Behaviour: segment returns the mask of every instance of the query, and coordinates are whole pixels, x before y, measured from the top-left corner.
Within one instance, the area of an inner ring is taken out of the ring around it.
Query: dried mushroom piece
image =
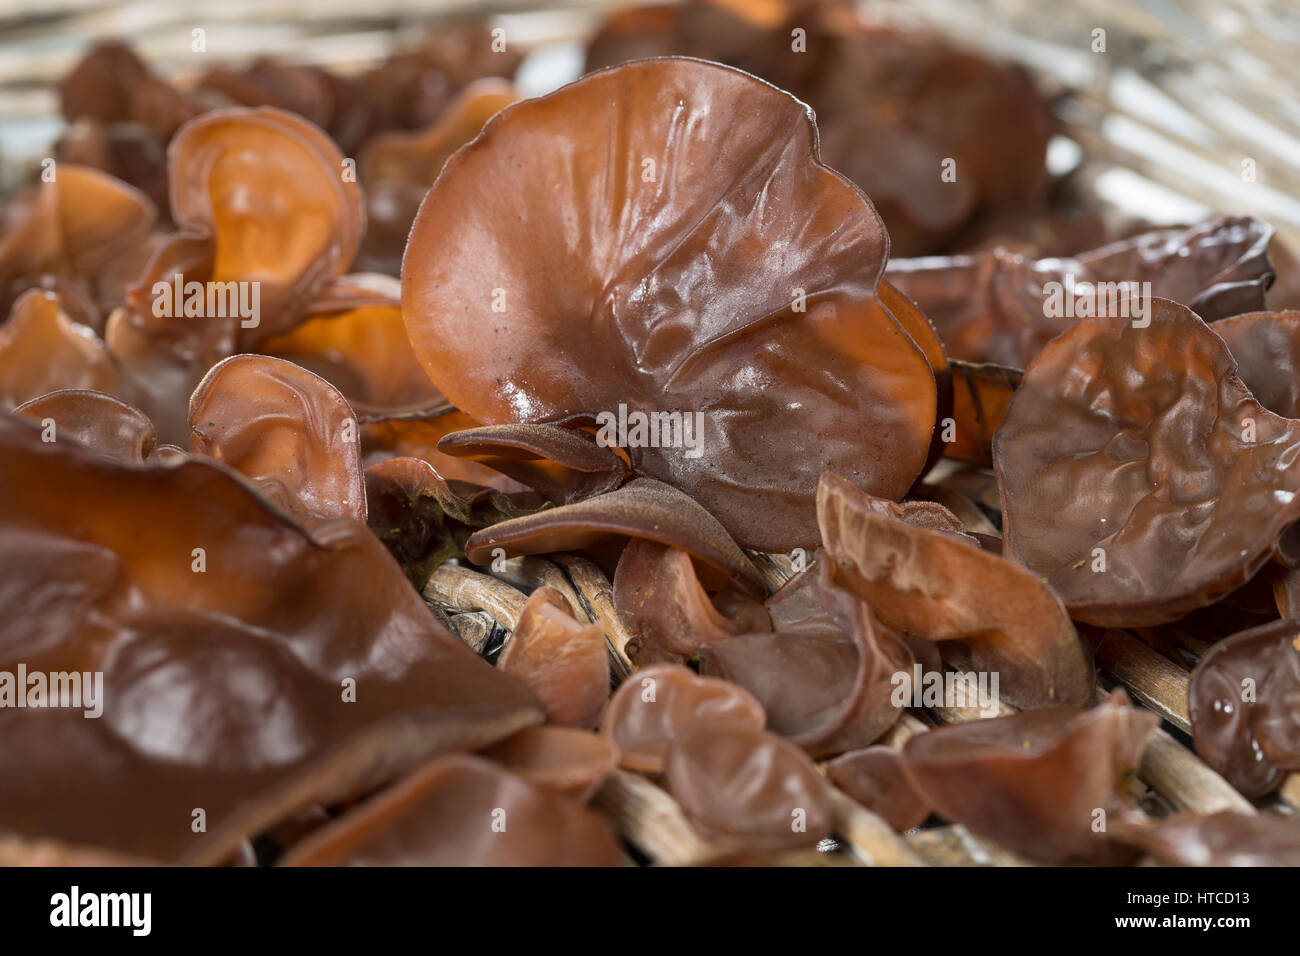
[[[902,832],[919,826],[930,814],[931,808],[908,779],[903,768],[903,758],[898,750],[885,746],[874,746],[841,755],[826,765],[826,774],[832,782],[859,803],[881,816],[896,830]]]
[[[353,411],[341,394],[325,380],[290,362],[266,356],[236,355],[213,366],[193,394],[190,404],[190,451],[222,462],[250,479],[263,496],[311,531],[337,519],[366,520],[366,496],[361,465],[359,432]]]
[[[998,674],[1001,694],[1021,707],[1083,705],[1091,700],[1096,675],[1091,660],[1059,598],[1039,579],[1018,566],[949,533],[919,527],[894,516],[881,514],[875,501],[835,475],[825,475],[819,488],[818,507],[827,558],[834,564],[834,579],[863,600],[886,627],[937,642],[945,658],[962,669]]]
[[[469,755],[450,755],[440,758],[304,839],[281,860],[285,866],[620,866],[625,861],[606,820],[571,799],[534,784],[489,761]]]
[[[669,748],[674,741],[694,729],[735,727],[761,730],[766,720],[761,704],[745,690],[726,681],[698,676],[686,667],[674,664],[658,664],[638,669],[615,691],[601,719],[600,732],[610,738],[620,750],[620,765],[628,769],[654,773],[662,772]]]
[[[609,661],[604,632],[600,625],[578,620],[564,595],[551,587],[540,587],[529,596],[514,630],[497,659],[497,667],[516,678],[533,692],[540,702],[550,724],[589,729],[595,727],[610,695]]]
[[[432,379],[456,406],[484,423],[553,421],[578,416],[668,421],[669,441],[626,437],[635,471],[682,489],[706,507],[745,546],[773,552],[816,542],[813,494],[821,470],[838,470],[875,494],[899,498],[920,474],[930,449],[937,403],[933,371],[915,342],[875,297],[888,246],[883,225],[862,193],[817,160],[815,128],[805,105],[755,78],[715,64],[665,57],[596,73],[545,97],[508,107],[448,162],[415,221],[403,266],[403,309],[417,353]]]
[[[103,343],[92,329],[74,321],[64,312],[58,294],[30,289],[18,299],[7,321],[0,326],[0,410],[8,410],[63,387],[113,392],[122,377]]]
[[[1289,772],[1300,771],[1300,622],[1288,619],[1256,627],[1220,641],[1201,658],[1193,673],[1187,696],[1194,746],[1201,757],[1246,796],[1260,797],[1277,788]]]
[[[156,437],[152,422],[141,411],[105,393],[87,389],[62,389],[45,394],[14,409],[14,413],[35,421],[52,440],[72,438],[96,452],[126,463],[142,464],[155,449]]]
[[[165,466],[120,464],[71,441],[42,442],[39,429],[15,417],[0,422],[0,670],[103,676],[86,708],[102,707],[102,719],[87,719],[80,708],[7,709],[0,745],[0,819],[11,834],[138,854],[163,861],[219,863],[245,839],[310,803],[333,803],[365,792],[429,756],[451,749],[481,749],[543,718],[530,692],[484,662],[439,624],[373,534],[356,522],[324,547],[272,509],[228,469],[197,458]]]
[[[1050,344],[1031,364],[994,443],[994,461],[1004,508],[1005,554],[1049,583],[1076,619],[1104,626],[1155,625],[1214,602],[1249,580],[1271,556],[1284,530],[1300,516],[1300,472],[1293,465],[1300,448],[1300,421],[1283,419],[1265,409],[1244,386],[1224,341],[1193,313],[1174,302],[1154,298],[1148,326],[1121,318],[1084,318]]]
[[[686,551],[645,539],[630,540],[620,556],[613,582],[615,608],[630,637],[625,652],[639,665],[658,660],[682,662],[698,653],[703,645],[738,634],[770,630],[771,625],[765,609],[750,595],[732,591],[723,596],[724,607],[717,606],[701,583],[692,558]]]
[[[832,814],[829,787],[810,759],[799,748],[759,728],[734,726],[700,726],[671,743],[665,763],[666,784],[695,830],[708,839],[730,839],[749,849],[773,849],[814,845],[831,834]]]
[[[502,764],[513,773],[534,784],[563,793],[586,803],[618,764],[619,750],[608,736],[568,727],[541,726],[526,728],[503,741],[483,751],[481,755]]]
[[[1092,708],[1050,708],[934,729],[910,738],[902,749],[904,771],[919,794],[938,814],[1031,859],[1055,864],[1071,860],[1107,860],[1114,849],[1107,829],[1107,814],[1115,815],[1115,789],[1122,775],[1136,769],[1147,737],[1159,722],[1154,714],[1131,707],[1123,691],[1116,691],[1104,702]]]
[[[895,723],[903,711],[891,698],[896,674],[912,672],[914,657],[902,640],[881,627],[866,604],[832,584],[830,565],[823,562],[819,571],[802,573],[770,600],[775,632],[732,637],[705,644],[700,651],[700,673],[722,678],[748,690],[763,705],[769,730],[803,747],[812,757],[825,757],[870,745]],[[800,589],[812,589],[816,608],[806,616],[808,596],[792,593]],[[785,613],[795,605],[799,608],[790,620]]]
[[[1121,285],[1149,283],[1150,295],[1179,302],[1208,321],[1263,308],[1265,291],[1274,273],[1267,254],[1273,231],[1265,222],[1247,217],[1223,217],[1182,229],[1154,230],[1067,258],[1040,259],[1000,247],[950,258],[893,259],[888,265],[887,280],[912,299],[936,327],[951,359],[1023,369],[1052,339],[1083,318],[1115,311]]]
[[[600,444],[590,435],[580,430],[551,424],[505,424],[476,427],[449,433],[438,442],[438,452],[479,461],[533,489],[557,504],[571,503],[614,490],[626,480],[628,473],[627,463],[615,450]]]
[[[1225,811],[1206,816],[1190,813],[1177,814],[1144,827],[1126,826],[1116,835],[1148,852],[1165,864],[1184,866],[1300,867],[1300,824],[1291,819],[1264,814],[1252,815]]]
[[[638,478],[617,490],[573,504],[547,509],[489,527],[473,535],[465,547],[470,560],[479,565],[489,562],[495,549],[502,548],[508,556],[577,550],[613,536],[649,540],[681,549],[700,561],[700,569],[718,586],[727,585],[754,596],[764,594],[761,578],[748,557],[713,516],[679,490],[652,479]]]

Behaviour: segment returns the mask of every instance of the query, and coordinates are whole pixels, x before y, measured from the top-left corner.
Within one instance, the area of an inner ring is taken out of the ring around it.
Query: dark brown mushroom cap
[[[260,323],[239,331],[241,343],[248,346],[297,324],[312,297],[346,272],[357,252],[365,222],[358,184],[343,177],[343,156],[324,132],[298,116],[267,107],[218,109],[193,119],[179,130],[169,146],[172,213],[182,232],[205,237],[215,245],[211,274],[192,278],[214,282],[255,281],[260,283]]]
[[[744,73],[699,61],[663,57],[602,71],[542,98],[509,107],[449,161],[416,218],[403,266],[403,309],[414,345],[431,378],[456,406],[484,423],[534,422],[605,413],[702,413],[704,454],[689,458],[686,448],[631,449],[636,470],[680,488],[698,500],[744,545],[772,552],[816,542],[813,496],[819,472],[833,468],[881,496],[899,498],[924,467],[937,409],[934,377],[920,349],[875,297],[888,246],[883,226],[863,194],[816,159],[816,133],[808,110],[795,99]]]
[[[704,644],[738,634],[770,630],[770,622],[764,609],[752,595],[732,593],[726,609],[716,606],[701,583],[690,555],[685,551],[644,539],[633,539],[620,555],[614,578],[614,605],[630,638],[625,650],[634,661],[642,664],[658,659],[683,661],[697,653]]]
[[[944,727],[911,737],[903,747],[904,769],[917,791],[941,815],[1034,860],[1050,862],[1101,857],[1106,851],[1106,837],[1093,827],[1097,810],[1109,812],[1119,776],[1137,767],[1147,737],[1159,721],[1154,714],[1131,707],[1123,691],[1116,691],[1104,702],[1092,708],[1049,708]]]
[[[667,786],[696,831],[710,839],[731,838],[752,849],[770,849],[812,845],[829,836],[833,822],[829,786],[806,754],[794,745],[757,727],[731,726],[699,726],[672,743],[666,756],[665,773]]]
[[[748,691],[726,681],[698,676],[686,667],[674,664],[656,664],[636,671],[615,691],[601,719],[600,732],[610,737],[620,750],[620,764],[628,769],[662,773],[665,757],[672,742],[692,729],[702,727],[736,727],[761,729],[766,721],[762,706]]]
[[[865,603],[831,583],[829,564],[823,562],[818,572],[806,571],[774,596],[772,616],[779,624],[773,633],[732,637],[705,644],[700,651],[700,673],[730,681],[748,690],[763,705],[769,730],[796,743],[818,759],[870,745],[895,723],[903,711],[890,699],[894,674],[911,671],[915,659],[904,642],[881,626]],[[801,588],[814,591],[816,606],[811,615],[789,622],[782,605],[807,605],[806,596],[786,594]]]
[[[897,749],[885,746],[874,746],[841,755],[826,765],[827,776],[840,788],[855,800],[882,817],[895,829],[901,832],[918,826],[930,815],[930,807],[915,789],[903,770],[903,758]]]
[[[1262,221],[1245,217],[1223,217],[1183,229],[1154,230],[1064,259],[1039,259],[1002,248],[948,258],[893,259],[888,266],[887,279],[913,300],[936,327],[951,359],[1023,369],[1050,341],[1077,320],[1059,314],[1066,306],[1066,280],[1070,276],[1078,293],[1095,312],[1112,301],[1109,284],[1150,282],[1151,295],[1182,303],[1207,321],[1263,308],[1265,289],[1273,274],[1267,252],[1274,230]]]
[[[1188,708],[1191,718],[1193,742],[1199,755],[1248,797],[1263,796],[1279,786],[1288,772],[1300,771],[1300,621],[1282,620],[1245,631],[1218,642],[1195,666],[1188,692]]]
[[[866,602],[882,623],[893,629],[938,642],[945,657],[967,670],[998,672],[1001,693],[1022,707],[1081,705],[1091,700],[1095,677],[1091,661],[1059,598],[1033,574],[950,533],[915,526],[892,515],[881,515],[868,496],[834,475],[826,475],[819,489],[818,506],[827,558],[834,563],[836,580]]]
[[[437,449],[446,454],[479,461],[534,489],[549,500],[560,504],[573,502],[614,490],[626,480],[628,469],[626,461],[613,449],[602,445],[585,432],[552,424],[502,424],[476,427],[449,433],[438,442]]]
[[[197,111],[197,105],[152,72],[127,45],[117,41],[97,42],[62,81],[59,88],[62,115],[71,122],[86,117],[108,123],[139,123],[159,140],[165,142],[180,125]]]
[[[190,404],[190,452],[217,459],[250,479],[262,495],[310,529],[337,519],[366,520],[366,498],[361,463],[359,429],[352,410],[340,393],[322,378],[290,362],[272,356],[234,355],[213,367],[194,392]]]
[[[1005,554],[1049,583],[1077,619],[1107,626],[1151,625],[1169,621],[1213,602],[1247,581],[1270,557],[1284,529],[1300,515],[1300,472],[1294,461],[1300,450],[1300,422],[1279,418],[1256,401],[1235,373],[1235,364],[1223,340],[1189,310],[1171,301],[1152,299],[1149,327],[1136,327],[1130,319],[1082,319],[1048,346],[1030,366],[994,442],[994,460],[1003,502]]]
[[[1183,866],[1241,866],[1300,867],[1300,824],[1292,819],[1264,814],[1252,815],[1227,811],[1222,811],[1206,816],[1193,813],[1181,813],[1142,827],[1124,826],[1120,834],[1124,840],[1142,848],[1164,863]]]
[[[0,743],[0,817],[9,831],[176,861],[219,862],[242,840],[306,803],[339,801],[367,790],[436,752],[486,747],[543,717],[530,692],[480,659],[436,620],[375,537],[358,523],[323,547],[272,509],[224,467],[197,458],[164,466],[121,465],[70,441],[42,442],[39,428],[10,415],[0,418],[0,620],[0,668],[13,673],[20,661],[32,672],[104,671],[102,719],[64,708],[8,710]],[[206,812],[206,833],[191,830],[195,807]],[[348,701],[348,679],[355,681],[355,700]]]
[[[448,755],[432,762],[396,786],[382,792],[304,840],[285,855],[283,866],[618,866],[625,862],[607,821],[575,801],[515,775],[492,762],[470,755]]]
[[[1300,311],[1245,313],[1211,323],[1211,328],[1224,339],[1237,365],[1237,373],[1254,397],[1269,410],[1285,418],[1300,418]]]
[[[497,762],[529,782],[570,795],[583,802],[589,799],[618,764],[619,750],[608,736],[568,727],[540,726],[526,728],[483,751],[481,755]]]
[[[46,422],[54,425],[53,439],[71,438],[99,453],[126,463],[141,464],[149,457],[156,444],[156,435],[151,421],[141,411],[105,393],[86,389],[63,389],[48,393],[14,409],[15,414],[28,418],[45,427]]]
[[[19,298],[7,322],[0,326],[0,409],[7,410],[61,388],[88,389],[111,392],[119,385],[120,375],[103,343],[92,329],[75,322],[63,311],[60,296],[33,288]]]
[[[604,632],[600,625],[578,620],[564,595],[552,588],[540,586],[527,599],[513,633],[506,643],[497,662],[498,669],[510,674],[531,690],[541,703],[549,724],[591,729],[595,727],[610,694],[609,660]]]
[[[470,560],[478,564],[488,563],[495,548],[503,548],[508,556],[577,550],[613,535],[644,539],[679,548],[701,561],[720,580],[750,594],[763,594],[761,579],[747,556],[713,517],[681,491],[653,479],[639,478],[616,490],[579,502],[549,509],[501,523],[475,533],[465,547]]]

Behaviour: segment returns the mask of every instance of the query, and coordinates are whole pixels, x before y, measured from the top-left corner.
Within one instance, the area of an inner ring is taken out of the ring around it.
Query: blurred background
[[[378,67],[424,75],[382,85],[377,97],[393,113],[378,125],[411,130],[434,122],[457,89],[480,74],[510,77],[520,97],[541,94],[582,74],[585,65],[644,52],[692,52],[759,70],[774,61],[756,55],[758,27],[785,39],[791,19],[815,8],[849,6],[765,0],[694,0],[686,17],[629,13],[636,4],[589,0],[66,0],[0,0],[0,191],[7,194],[31,181],[43,158],[60,154],[83,162],[95,151],[127,150],[131,123],[149,125],[152,116],[113,116],[114,105],[69,103],[59,87],[97,41],[122,41],[163,81],[183,91],[201,90],[204,103],[301,100],[320,114],[345,151],[362,148],[368,132],[350,134],[329,126],[330,111],[341,113],[339,80],[361,82]],[[1024,65],[1047,105],[1054,125],[1046,157],[1056,209],[1105,217],[1107,226],[1090,240],[1123,234],[1128,222],[1162,225],[1199,221],[1214,213],[1252,214],[1272,222],[1285,246],[1300,247],[1300,4],[1286,0],[911,0],[852,4],[855,12],[872,23],[896,24],[936,34],[953,47]],[[442,80],[430,75],[428,52],[441,36],[504,37],[502,56],[446,54]],[[298,77],[275,74],[275,65],[324,67],[335,85],[323,93]],[[106,91],[134,66],[105,59],[81,85]],[[907,254],[953,250],[952,235],[939,241],[907,243]],[[72,129],[76,121],[127,124],[113,129]],[[596,57],[589,46],[622,15]],[[881,205],[889,184],[862,183]],[[841,147],[839,162],[851,164],[862,151]],[[799,78],[767,77],[780,85],[798,86]],[[821,115],[825,106],[806,95]]]

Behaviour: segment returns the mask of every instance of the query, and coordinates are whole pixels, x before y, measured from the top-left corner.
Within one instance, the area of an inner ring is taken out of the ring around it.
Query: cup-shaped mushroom
[[[1272,555],[1284,530],[1300,516],[1300,421],[1281,418],[1262,406],[1244,385],[1223,339],[1188,309],[1168,300],[1152,299],[1145,320],[1123,317],[1085,318],[1050,343],[1030,365],[994,443],[994,461],[1004,509],[1004,554],[1050,584],[1076,619],[1104,626],[1155,625],[1212,603],[1247,582]]]
[[[416,218],[403,263],[403,309],[417,353],[435,384],[464,412],[488,424],[592,418],[616,431],[639,473],[674,485],[700,501],[742,545],[774,552],[816,541],[813,498],[819,472],[836,468],[876,495],[899,498],[920,474],[929,453],[937,402],[934,375],[921,349],[875,296],[888,248],[883,224],[860,190],[819,162],[811,111],[792,97],[736,69],[693,60],[661,58],[601,71],[540,99],[509,106],[447,163]]]
[[[71,438],[99,453],[124,462],[140,464],[150,457],[155,448],[156,436],[152,422],[141,411],[105,393],[87,389],[61,389],[44,395],[25,403],[14,410],[15,414],[28,418],[39,424],[52,439]]]
[[[657,773],[663,771],[666,754],[673,741],[697,727],[736,727],[761,729],[766,721],[762,706],[748,691],[726,681],[699,676],[684,666],[673,664],[656,664],[636,671],[615,691],[601,719],[600,731],[611,738],[621,751],[620,765],[628,769]]]

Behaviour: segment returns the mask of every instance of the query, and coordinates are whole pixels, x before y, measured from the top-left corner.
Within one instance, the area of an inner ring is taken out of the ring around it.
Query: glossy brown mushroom
[[[725,584],[755,596],[764,593],[760,577],[745,553],[710,514],[679,490],[652,479],[639,478],[616,490],[581,502],[548,509],[492,526],[472,535],[466,547],[469,559],[478,564],[488,563],[495,548],[502,548],[508,556],[580,549],[613,536],[650,540],[684,550],[700,561],[702,569],[714,578],[719,586]]]
[[[1180,813],[1143,827],[1125,827],[1122,831],[1123,838],[1150,853],[1165,864],[1184,866],[1209,866],[1218,867],[1241,866],[1300,867],[1300,824],[1292,819],[1265,814],[1251,815],[1228,811],[1206,815]]]
[[[99,453],[123,462],[139,464],[144,462],[154,450],[156,442],[154,427],[148,418],[137,409],[105,393],[86,389],[64,389],[48,393],[19,406],[13,412],[39,424],[55,440],[70,438]]]
[[[882,223],[860,191],[817,161],[815,132],[808,110],[795,99],[745,74],[713,64],[668,57],[601,71],[545,97],[508,107],[448,162],[415,221],[403,266],[403,309],[417,353],[435,383],[459,409],[488,424],[638,413],[702,415],[700,454],[685,447],[628,448],[637,472],[672,484],[699,500],[743,545],[773,552],[816,541],[813,497],[819,472],[835,468],[878,495],[899,498],[920,473],[931,445],[937,400],[933,374],[920,349],[875,297],[888,246]],[[535,182],[554,182],[558,190],[537,191]]]
[[[112,392],[120,383],[120,376],[102,342],[92,329],[73,321],[63,310],[59,295],[31,289],[18,300],[7,322],[0,326],[0,409],[8,410],[52,391],[64,388],[83,389]]]
[[[903,770],[903,757],[893,747],[873,746],[841,755],[826,765],[826,773],[831,781],[855,800],[882,817],[896,830],[902,832],[918,826],[930,815],[930,807],[915,789]]]
[[[1000,693],[1022,707],[1081,705],[1091,700],[1095,674],[1092,663],[1059,598],[1037,578],[1020,567],[949,533],[918,527],[896,517],[880,514],[869,497],[834,475],[826,475],[819,489],[818,506],[827,557],[834,565],[836,580],[866,602],[882,623],[891,628],[939,643],[944,657],[964,670],[999,673]]]
[[[1196,752],[1246,796],[1260,797],[1277,788],[1289,772],[1300,771],[1300,622],[1289,619],[1253,628],[1218,642],[1197,664],[1190,683],[1187,702]]]
[[[236,355],[214,366],[196,389],[190,401],[190,452],[217,459],[250,479],[262,495],[310,529],[338,519],[366,520],[366,499],[361,466],[359,432],[352,408],[327,381],[290,362],[266,356]]]
[[[376,538],[358,523],[323,547],[272,509],[224,467],[197,458],[161,467],[120,464],[70,441],[42,442],[39,428],[12,415],[0,420],[0,645],[0,669],[13,673],[20,661],[32,672],[103,672],[102,718],[88,720],[78,708],[7,710],[0,742],[0,816],[11,833],[127,852],[165,861],[220,862],[243,840],[309,803],[333,803],[367,791],[425,758],[452,748],[481,749],[543,718],[530,692],[489,666],[437,622]]]
[[[1249,580],[1272,554],[1284,530],[1300,516],[1300,471],[1293,466],[1300,449],[1300,422],[1280,418],[1259,404],[1243,384],[1223,340],[1187,308],[1166,300],[1153,299],[1149,328],[1124,318],[1084,318],[1048,345],[1029,367],[994,444],[994,458],[1004,509],[1005,554],[1049,583],[1077,619],[1106,626],[1151,625],[1169,621],[1215,601]]]
[[[525,604],[513,633],[507,641],[497,661],[497,668],[512,675],[532,691],[541,703],[549,724],[589,729],[595,727],[610,693],[609,662],[604,632],[600,625],[578,620],[566,598],[554,588],[540,587],[532,593]]]
[[[620,866],[624,860],[607,822],[572,799],[531,783],[478,756],[451,755],[435,760],[399,784],[384,791],[302,841],[284,857],[283,866]]]
[[[704,727],[717,728],[736,727],[760,730],[766,720],[760,703],[744,689],[725,681],[699,676],[687,668],[674,664],[657,664],[638,669],[615,691],[601,719],[599,732],[610,737],[620,750],[620,765],[628,769],[656,773],[663,771],[665,757],[673,741],[694,729]]]
[[[1106,859],[1110,851],[1105,817],[1112,812],[1114,791],[1122,775],[1136,769],[1146,738],[1159,722],[1155,714],[1131,708],[1123,691],[1116,691],[1104,702],[1092,708],[1049,708],[929,730],[908,740],[902,751],[905,772],[921,797],[941,815],[1034,860],[1058,863],[1069,860]]]
[[[817,571],[806,571],[775,595],[769,605],[775,632],[731,637],[704,645],[700,651],[700,673],[725,679],[747,689],[763,705],[769,730],[803,747],[812,757],[824,757],[868,746],[898,721],[902,711],[892,698],[895,674],[911,672],[915,659],[903,641],[880,625],[865,603],[831,583],[830,565],[824,561]],[[800,589],[812,589],[815,605],[810,609],[807,595],[794,593]],[[790,606],[798,606],[798,610],[787,618]]]
[[[665,763],[666,784],[695,830],[708,839],[730,839],[750,849],[770,849],[814,845],[829,835],[833,819],[829,787],[810,759],[797,747],[759,728],[736,726],[699,726],[671,744]]]
[[[1237,364],[1237,373],[1255,398],[1269,410],[1285,418],[1300,418],[1300,311],[1244,313],[1212,323],[1210,328],[1223,338]]]

